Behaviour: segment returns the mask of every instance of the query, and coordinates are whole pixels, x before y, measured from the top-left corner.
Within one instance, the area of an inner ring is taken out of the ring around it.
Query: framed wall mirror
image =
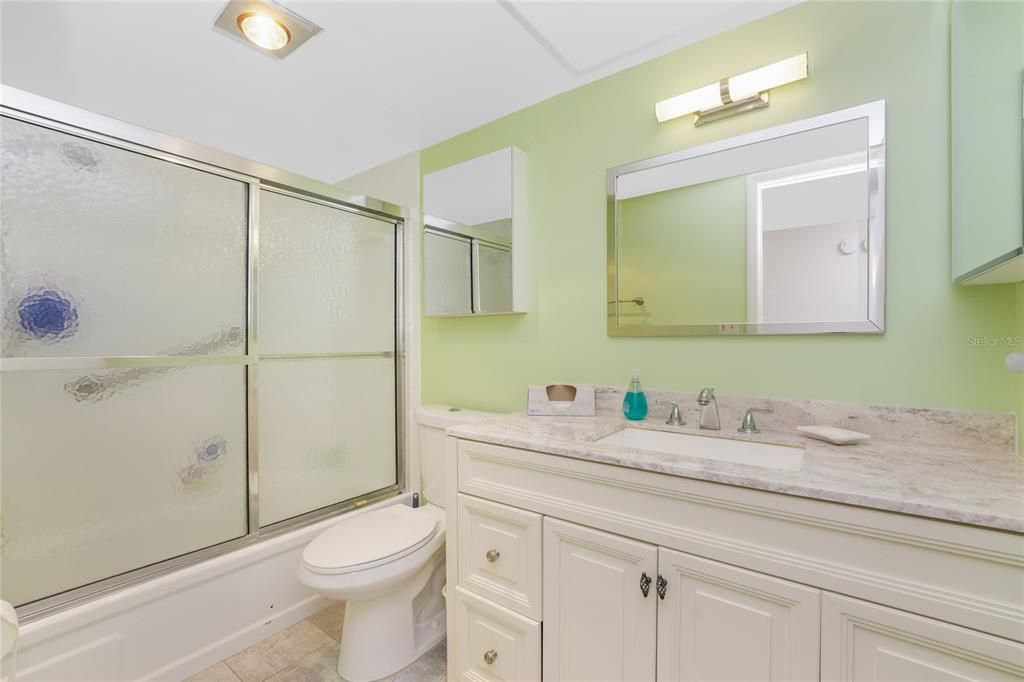
[[[607,174],[608,214],[608,328],[610,336],[655,336],[861,333],[878,334],[884,331],[885,270],[885,101],[878,101],[610,169]]]
[[[424,227],[423,256],[425,314],[431,316],[455,316],[519,313],[526,312],[526,155],[516,147],[507,147],[425,175],[423,181]]]

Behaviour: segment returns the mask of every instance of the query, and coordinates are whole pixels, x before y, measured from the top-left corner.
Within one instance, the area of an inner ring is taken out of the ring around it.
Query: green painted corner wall
[[[635,366],[647,386],[684,390],[713,386],[724,392],[1004,411],[1024,408],[1024,392],[1002,366],[1006,350],[977,340],[1014,333],[1018,291],[1013,286],[956,288],[950,282],[950,244],[948,76],[949,7],[947,3],[808,3],[801,5],[548,100],[421,151],[421,174],[509,145],[517,145],[529,155],[529,314],[483,318],[424,318],[422,328],[422,400],[504,412],[524,408],[527,384],[561,381],[624,385]],[[887,334],[880,336],[830,336],[739,338],[609,338],[606,331],[605,170],[611,166],[879,99],[887,100],[887,196],[888,261]],[[807,50],[810,56],[810,78],[772,92],[772,107],[697,129],[687,117],[659,125],[654,120],[653,103],[669,96]]]

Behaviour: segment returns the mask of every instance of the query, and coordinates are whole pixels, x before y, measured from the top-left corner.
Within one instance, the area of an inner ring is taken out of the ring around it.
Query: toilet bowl
[[[366,682],[386,677],[409,665],[444,637],[445,604],[440,592],[444,584],[444,565],[445,514],[443,509],[428,504],[415,509],[401,503],[345,519],[322,533],[305,548],[298,572],[299,580],[323,595],[346,603],[338,666],[339,675],[351,682]]]
[[[346,603],[337,671],[348,682],[368,682],[385,678],[410,665],[445,636],[445,601],[442,591],[445,586],[444,428],[461,423],[489,418],[494,414],[459,410],[445,406],[427,406],[418,412],[418,435],[423,476],[422,495],[427,501],[416,509],[400,503],[343,517],[313,540],[304,550],[298,571],[298,580],[321,594]]]

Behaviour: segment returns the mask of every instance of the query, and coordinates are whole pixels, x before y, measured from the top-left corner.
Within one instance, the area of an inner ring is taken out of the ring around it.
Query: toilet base
[[[417,575],[393,592],[370,599],[347,601],[337,669],[340,676],[349,682],[370,682],[388,677],[410,665],[445,637],[445,610],[441,589],[444,583],[444,560],[430,562],[419,571]]]

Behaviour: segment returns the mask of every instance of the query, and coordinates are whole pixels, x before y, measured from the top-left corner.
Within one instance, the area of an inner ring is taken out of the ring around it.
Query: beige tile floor
[[[340,637],[344,618],[344,605],[339,603],[328,607],[309,617],[189,678],[186,682],[339,682],[343,679],[337,674],[338,641]],[[389,678],[389,682],[444,682],[446,675],[445,642],[443,641],[412,665]]]

